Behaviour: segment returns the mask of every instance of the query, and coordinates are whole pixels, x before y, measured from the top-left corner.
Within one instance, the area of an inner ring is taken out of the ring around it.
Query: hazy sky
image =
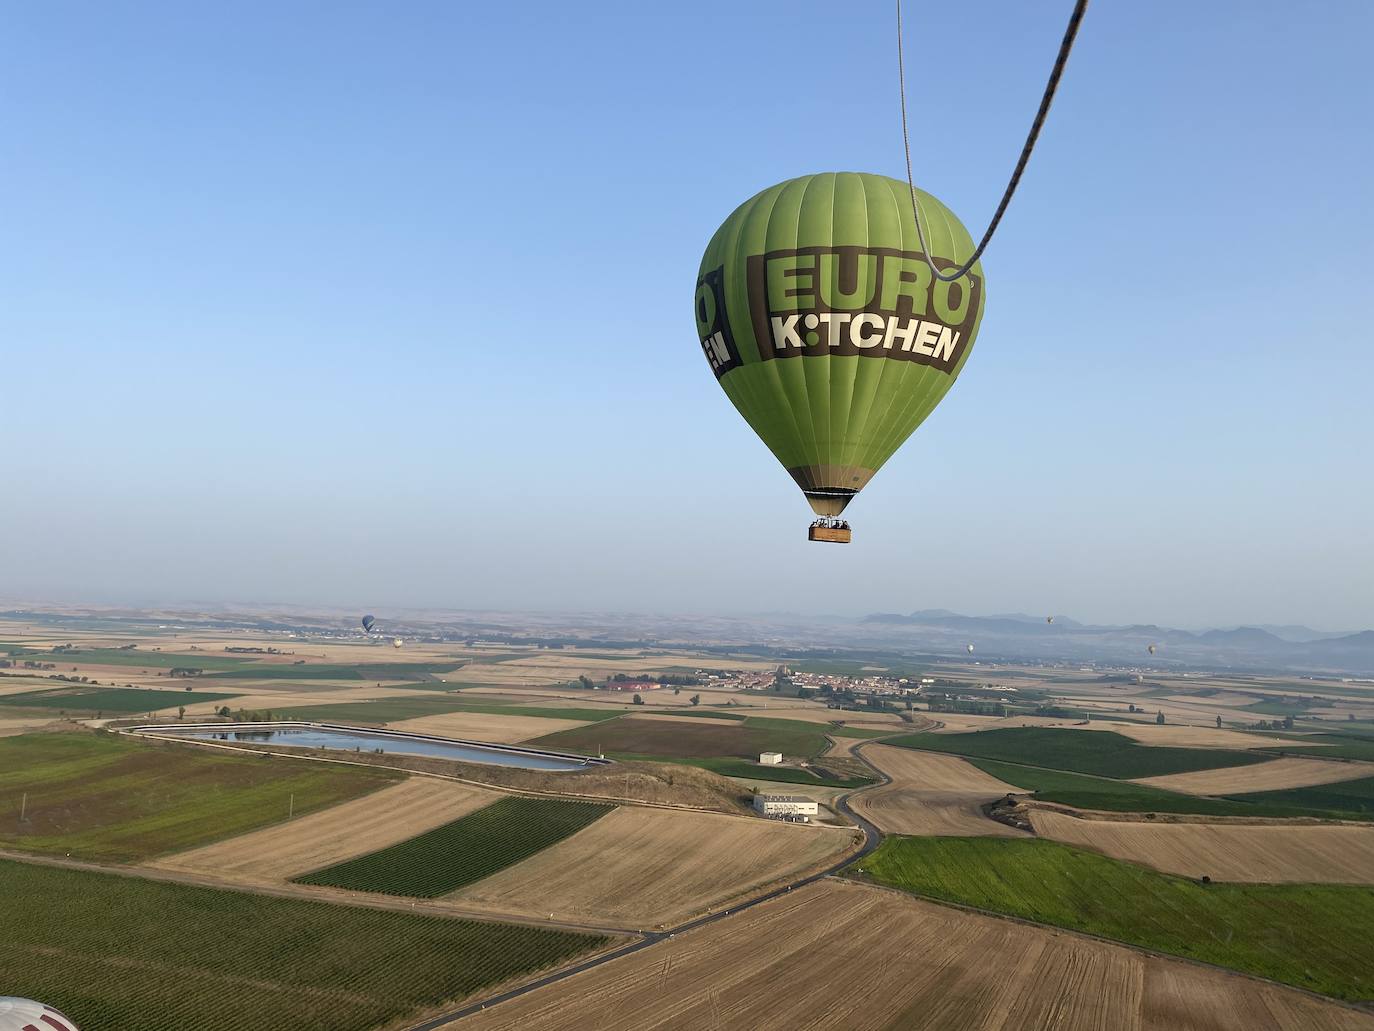
[[[903,175],[890,3],[73,3],[0,2],[0,387],[0,596],[114,601],[253,600],[351,605],[849,613],[939,607],[1193,625],[1299,621],[1336,629],[1374,626],[1374,342],[1370,328],[1374,142],[1369,53],[1374,6],[1365,2],[1095,2],[1023,188],[984,262],[990,293],[977,348],[950,396],[850,508],[852,547],[807,544],[808,505],[716,386],[696,343],[690,299],[703,246],[736,204],[782,178],[837,168]],[[909,61],[917,179],[980,234],[1020,147],[1071,3],[994,0],[954,5],[909,1]]]

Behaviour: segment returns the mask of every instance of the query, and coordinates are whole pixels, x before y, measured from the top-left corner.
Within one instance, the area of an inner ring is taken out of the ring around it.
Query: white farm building
[[[782,763],[783,759],[782,753],[778,752],[761,752],[759,759],[759,763],[765,765],[777,765]]]
[[[753,803],[755,810],[764,816],[776,818],[799,818],[807,820],[819,815],[819,804],[814,800],[803,796],[787,795],[756,794]]]

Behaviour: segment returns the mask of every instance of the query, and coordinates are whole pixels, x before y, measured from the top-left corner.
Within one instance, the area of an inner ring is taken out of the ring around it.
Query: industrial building
[[[819,815],[819,804],[814,800],[803,796],[785,795],[755,794],[753,806],[760,814],[771,818],[796,819],[806,822]]]
[[[783,759],[782,753],[778,752],[762,752],[759,757],[759,763],[766,765],[777,765],[782,763]]]

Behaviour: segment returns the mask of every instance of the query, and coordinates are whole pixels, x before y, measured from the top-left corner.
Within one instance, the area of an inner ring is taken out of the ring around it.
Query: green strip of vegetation
[[[953,734],[920,733],[892,739],[887,743],[904,747],[1039,766],[1102,777],[1138,778],[1252,764],[1266,760],[1264,755],[1232,750],[1144,746],[1121,734],[1108,731],[1081,731],[1038,727],[1005,729]]]
[[[1311,757],[1370,761],[1374,761],[1374,741],[1353,735],[1339,734],[1326,734],[1304,735],[1300,740],[1295,739],[1292,746],[1266,748],[1261,750],[1271,755],[1276,754],[1293,753]]]
[[[1248,803],[1299,808],[1308,812],[1330,812],[1346,818],[1374,819],[1374,776],[1359,779],[1315,786],[1232,795],[1231,798]]]
[[[177,668],[194,668],[206,670],[226,671],[250,668],[256,663],[256,659],[232,657],[205,652],[175,653],[137,649],[109,648],[111,649],[27,650],[24,659],[55,663],[60,670],[75,665],[94,665],[132,667],[143,670]]]
[[[877,881],[921,895],[1097,935],[1254,974],[1339,998],[1354,1000],[1374,998],[1374,937],[1367,932],[1374,919],[1374,890],[1346,886],[1201,884],[1041,839],[893,837],[860,863],[862,871]]]
[[[1125,781],[1094,777],[980,759],[969,759],[972,764],[1006,783],[1034,792],[1034,799],[1085,809],[1114,812],[1171,813],[1217,816],[1242,816],[1280,818],[1320,816],[1358,817],[1352,813],[1319,812],[1294,805],[1249,801],[1249,796],[1226,798],[1198,797]]]
[[[646,709],[645,712],[658,716],[674,716],[698,718],[709,718],[736,721],[742,721],[747,718],[745,714],[716,711],[699,707],[693,707],[687,710]]]
[[[465,712],[588,721],[602,721],[619,717],[623,713],[612,710],[571,708],[533,707],[472,702],[457,696],[449,698],[430,694],[395,698],[371,702],[349,702],[292,707],[273,711],[274,716],[285,719],[380,724],[433,715]]]
[[[29,851],[68,854],[83,858],[131,862],[204,844],[273,823],[366,794],[400,778],[396,772],[368,768],[254,757],[192,746],[160,744],[104,733],[47,733],[0,738],[0,846]]]
[[[346,664],[257,664],[253,667],[204,675],[202,679],[211,680],[231,679],[252,681],[275,680],[354,680],[380,682],[387,681],[424,680],[436,674],[449,673],[462,667],[462,662],[455,661],[442,663],[407,663],[403,662]]]
[[[382,850],[296,878],[297,882],[411,897],[431,898],[445,895],[514,864],[579,831],[616,807],[607,804],[511,796],[452,822]]]
[[[234,697],[233,694],[153,689],[136,689],[69,686],[55,689],[0,696],[0,705],[63,711],[70,715],[144,713],[181,705],[208,704]]]
[[[368,1031],[451,1001],[567,961],[608,941],[606,937],[235,892],[0,860],[0,883],[5,884],[5,904],[0,907],[0,961],[5,991],[54,1004],[83,1028],[169,1031],[240,1031],[245,1028],[290,1028],[294,1031]]]
[[[855,788],[874,783],[876,779],[867,777],[844,777],[836,775],[826,776],[818,772],[812,772],[816,767],[806,769],[782,766],[766,766],[749,761],[727,758],[678,758],[666,759],[660,756],[640,755],[629,753],[610,753],[611,757],[619,760],[669,762],[702,768],[726,777],[801,784],[839,788]]]
[[[867,729],[843,726],[827,728],[826,733],[842,737],[867,739],[890,736],[896,733],[899,728],[885,729]]]

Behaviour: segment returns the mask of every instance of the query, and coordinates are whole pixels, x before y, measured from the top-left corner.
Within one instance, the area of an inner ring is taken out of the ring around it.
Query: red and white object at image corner
[[[32,1000],[14,997],[0,997],[0,1031],[78,1031],[76,1024],[55,1008]]]

